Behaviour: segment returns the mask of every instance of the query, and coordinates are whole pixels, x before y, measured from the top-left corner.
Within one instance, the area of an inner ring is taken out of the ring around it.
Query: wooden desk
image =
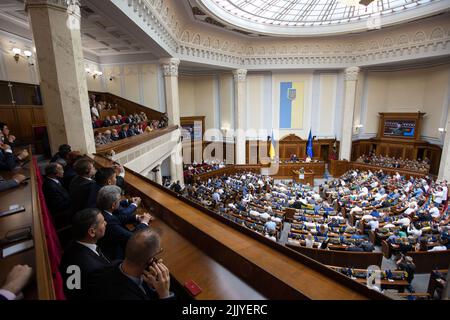
[[[141,196],[147,206],[153,206],[155,215],[195,246],[267,298],[276,299],[388,299],[387,297],[358,284],[345,276],[338,273],[305,256],[297,254],[293,251],[245,228],[240,227],[220,216],[177,196],[168,190],[127,169],[125,178],[130,194]],[[205,274],[204,282],[198,284],[205,287],[217,281],[217,274],[206,272],[202,264],[195,264],[191,266]],[[95,161],[101,165],[110,166],[111,162],[101,157],[94,157]],[[182,273],[186,266],[180,259],[179,264],[183,263]],[[176,279],[184,276],[174,274]],[[169,269],[177,266],[169,265]]]
[[[31,227],[34,243],[34,247],[25,251],[0,259],[0,286],[13,266],[17,264],[27,264],[34,269],[34,278],[24,292],[25,299],[44,299],[46,300],[55,299],[51,269],[48,256],[46,239],[42,221],[38,195],[36,175],[34,165],[31,160],[25,167],[13,173],[9,172],[2,172],[1,175],[6,179],[11,177],[15,173],[21,173],[30,177],[29,183],[0,193],[0,210],[8,209],[10,205],[17,204],[21,205],[25,207],[25,211],[23,212],[0,218],[0,238],[4,238],[8,231],[24,227]],[[31,149],[29,152],[31,157]]]
[[[314,173],[311,171],[305,171],[304,173],[300,173],[300,171],[298,170],[292,170],[292,178],[294,182],[298,182],[304,184],[308,184],[313,187],[314,185]],[[300,175],[303,175],[303,179],[300,179]]]

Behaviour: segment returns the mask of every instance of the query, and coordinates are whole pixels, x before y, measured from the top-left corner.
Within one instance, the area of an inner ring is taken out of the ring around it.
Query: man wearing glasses
[[[163,264],[163,260],[158,257],[163,251],[160,245],[160,237],[156,232],[149,229],[143,229],[134,233],[128,241],[124,260],[115,262],[112,266],[107,268],[96,274],[93,280],[93,291],[91,297],[94,299],[119,300],[142,300],[173,299],[174,295],[170,290],[170,276],[168,268]]]

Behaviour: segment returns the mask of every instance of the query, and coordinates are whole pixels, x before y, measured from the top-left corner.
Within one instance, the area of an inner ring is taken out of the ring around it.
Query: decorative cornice
[[[31,7],[36,7],[49,6],[58,7],[64,9],[66,9],[71,6],[80,6],[80,1],[78,0],[26,0],[25,6],[26,10]]]
[[[356,81],[359,73],[360,69],[359,67],[349,67],[344,70],[344,79],[347,81]]]
[[[164,58],[159,60],[162,66],[164,76],[169,76],[178,77],[178,67],[180,63],[180,59],[176,58]]]
[[[236,82],[241,82],[246,81],[247,70],[245,69],[236,69],[238,70],[233,70],[233,75],[235,83]]]

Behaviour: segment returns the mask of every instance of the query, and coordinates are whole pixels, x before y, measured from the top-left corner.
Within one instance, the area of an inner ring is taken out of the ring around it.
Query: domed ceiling
[[[402,23],[437,14],[450,9],[450,0],[194,0],[198,5],[197,10],[217,20],[216,25],[223,25],[230,29],[234,28],[246,32],[257,34],[279,36],[307,36],[328,35],[353,32],[359,32],[376,29],[386,26]],[[194,1],[190,0],[191,6]]]

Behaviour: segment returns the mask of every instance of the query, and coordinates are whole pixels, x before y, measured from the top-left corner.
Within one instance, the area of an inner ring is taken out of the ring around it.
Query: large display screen
[[[413,138],[415,134],[416,121],[414,120],[385,120],[384,127],[384,136],[398,137],[402,137]]]

